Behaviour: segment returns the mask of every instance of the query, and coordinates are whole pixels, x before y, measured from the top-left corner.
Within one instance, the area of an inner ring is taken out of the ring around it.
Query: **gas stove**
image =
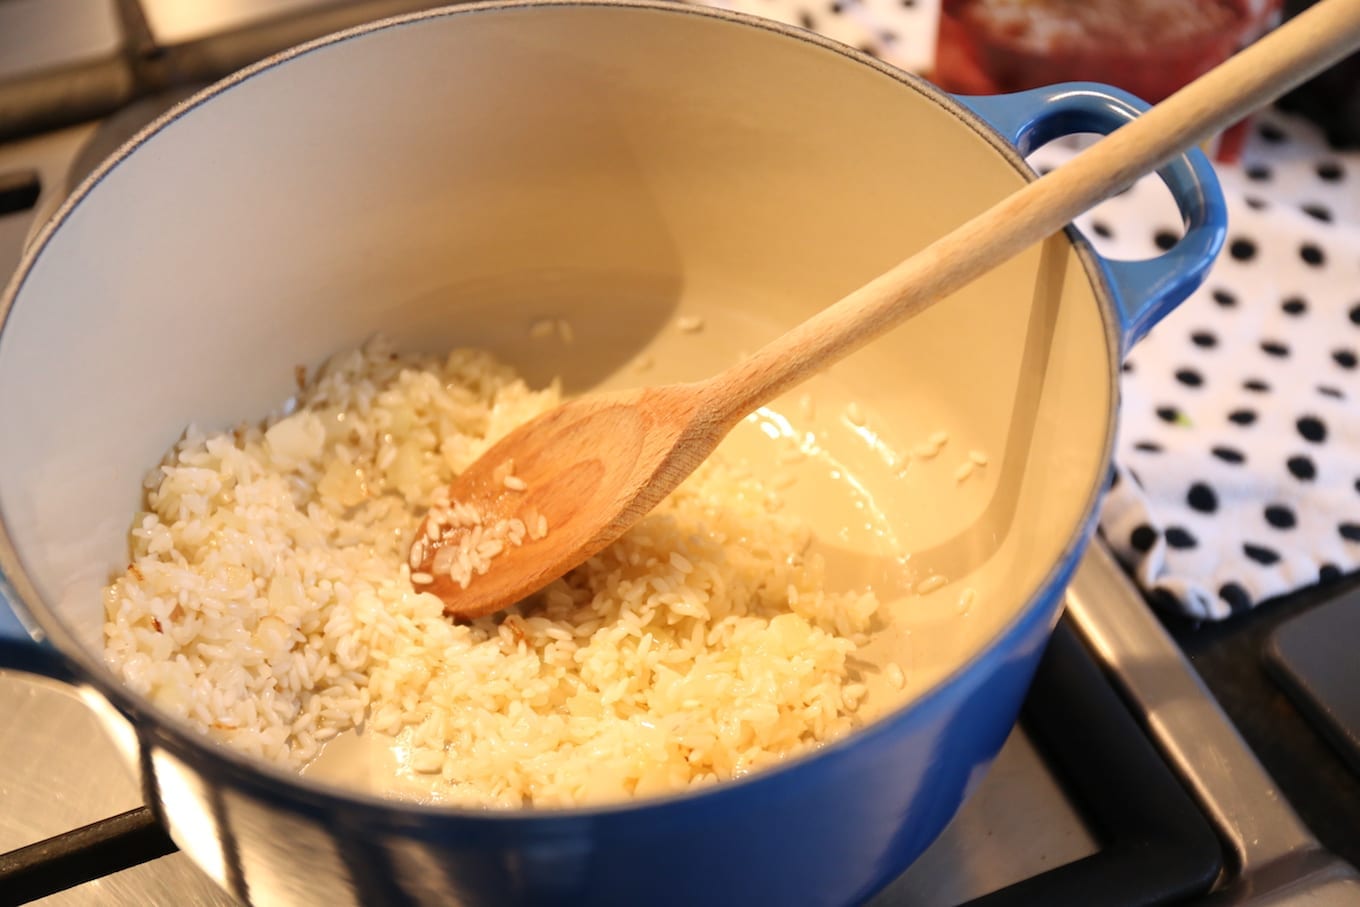
[[[1066,610],[1029,695],[1020,722],[981,785],[932,849],[870,903],[877,905],[1084,903],[1141,905],[1174,902],[1273,904],[1306,897],[1319,904],[1360,903],[1360,873],[1322,846],[1224,711],[1251,709],[1253,701],[1208,687],[1187,652],[1210,668],[1227,643],[1161,623],[1104,548],[1094,545],[1069,588]],[[200,3],[192,16],[184,4],[151,0],[0,0],[0,280],[12,272],[31,229],[108,153],[159,112],[199,85],[276,49],[350,24],[431,3],[304,0]],[[70,691],[24,676],[0,672],[0,904],[107,905],[233,904],[165,836],[90,710]]]

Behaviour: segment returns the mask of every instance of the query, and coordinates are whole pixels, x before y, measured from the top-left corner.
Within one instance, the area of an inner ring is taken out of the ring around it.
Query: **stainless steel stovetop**
[[[1072,708],[1061,685],[1072,678],[1113,691],[1085,706],[1132,717],[1123,719],[1192,808],[1214,851],[1207,875],[1196,884],[1211,903],[1274,904],[1307,899],[1310,904],[1360,904],[1360,874],[1325,851],[1293,812],[1178,648],[1109,556],[1097,546],[1082,564],[1068,594],[1065,645],[1092,673],[1043,672],[1025,716],[975,795],[925,856],[880,896],[875,904],[951,905],[986,897],[988,903],[1109,902],[1086,885],[1102,881],[1127,894],[1134,889],[1118,878],[1109,806],[1094,808],[1089,795],[1093,777],[1109,804],[1145,796],[1142,777],[1111,756],[1103,722],[1095,720],[1084,738],[1060,727]],[[11,274],[34,221],[52,210],[75,182],[153,113],[184,92],[181,86],[139,101],[129,86],[178,74],[179,85],[218,75],[205,61],[239,65],[268,50],[364,18],[430,3],[305,0],[204,3],[200,11],[212,24],[184,17],[182,5],[141,0],[142,16],[128,20],[129,0],[0,0],[0,182],[35,179],[41,189],[34,206],[0,216],[0,281]],[[86,706],[64,688],[0,671],[0,854],[140,806],[139,790]],[[49,905],[229,905],[234,903],[180,853],[72,887],[40,902]],[[60,128],[37,107],[14,103],[14,74],[38,85],[22,65],[36,66],[56,53],[78,61],[77,69],[106,88],[72,99],[69,108],[96,118],[87,124]],[[184,53],[143,55],[139,71],[123,73],[119,49],[125,40],[170,44]],[[15,25],[38,32],[78,15],[85,26],[61,32],[64,41],[17,42]],[[283,13],[295,16],[281,32],[253,28],[260,20]],[[226,23],[234,30],[226,47],[205,45],[205,37]],[[0,904],[17,901],[0,886]],[[296,15],[315,13],[305,26]],[[1034,887],[1046,879],[1059,887]],[[1162,844],[1176,847],[1173,833]]]

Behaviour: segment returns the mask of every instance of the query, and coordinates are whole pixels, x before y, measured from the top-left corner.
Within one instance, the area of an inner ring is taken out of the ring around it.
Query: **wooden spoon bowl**
[[[448,612],[471,619],[499,610],[568,571],[616,540],[695,470],[733,426],[703,418],[703,395],[698,385],[672,385],[631,390],[571,400],[515,429],[493,446],[456,479],[449,498],[472,506],[487,526],[517,520],[527,528],[519,544],[508,544],[484,564],[491,568],[463,586],[448,571],[435,567],[441,549],[458,543],[465,531],[449,532],[437,522],[434,510],[421,522],[412,551],[412,567],[417,587],[434,593],[449,604]],[[541,517],[548,531],[539,539],[533,529]],[[523,483],[523,490],[506,485],[508,474]]]

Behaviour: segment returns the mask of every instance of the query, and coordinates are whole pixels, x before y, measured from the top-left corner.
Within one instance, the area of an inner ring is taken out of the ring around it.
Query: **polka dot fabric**
[[[880,58],[908,71],[924,72],[933,64],[935,39],[939,15],[939,0],[761,0],[712,0],[702,4],[763,17],[811,30]]]
[[[1133,350],[1125,363],[1115,475],[1099,520],[1102,536],[1157,605],[1199,619],[1221,619],[1293,590],[1333,578],[1360,566],[1360,166],[1360,154],[1332,153],[1311,125],[1274,111],[1258,116],[1241,165],[1218,167],[1229,207],[1229,242],[1204,287],[1161,323]],[[1157,181],[1146,180],[1077,221],[1098,251],[1111,258],[1146,259],[1171,246],[1181,232],[1168,193]],[[1076,150],[1071,142],[1042,148],[1033,161],[1041,168],[1059,165]]]
[[[1305,585],[1331,580],[1360,566],[1360,154],[1334,154],[1307,123],[1272,111],[1257,117],[1241,164],[1218,166],[1229,208],[1229,242],[1204,287],[1152,331],[1134,350],[1124,366],[1117,459],[1100,519],[1101,535],[1158,606],[1198,619],[1219,620]],[[939,0],[719,0],[713,4],[817,31],[911,71],[926,72],[932,61]],[[1111,258],[1148,259],[1173,246],[1182,233],[1177,212],[1161,182],[1150,177],[1077,221],[1098,251]],[[1031,161],[1041,172],[1070,158],[1079,143],[1066,140],[1038,150]]]

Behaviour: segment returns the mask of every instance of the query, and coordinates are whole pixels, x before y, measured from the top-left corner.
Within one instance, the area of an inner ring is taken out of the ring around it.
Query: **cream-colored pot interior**
[[[0,338],[0,507],[21,571],[5,563],[35,612],[48,608],[95,654],[101,646],[101,587],[120,566],[143,475],[190,422],[215,427],[265,415],[292,391],[294,370],[383,331],[403,347],[437,352],[460,345],[492,348],[538,384],[561,375],[569,392],[699,378],[720,369],[1021,185],[1016,161],[919,85],[814,39],[678,7],[559,5],[460,12],[338,41],[265,68],[181,112],[87,186],[56,231],[43,236]],[[775,435],[793,434],[812,454],[787,492],[789,507],[811,518],[839,585],[874,584],[895,622],[873,651],[904,666],[911,696],[959,667],[1014,618],[1074,540],[1102,477],[1111,423],[1112,339],[1080,257],[1062,237],[1031,251],[893,332],[738,428],[724,449],[774,472]],[[575,339],[531,338],[531,326],[545,317],[568,319]],[[909,454],[941,430],[950,440],[933,460]],[[974,450],[988,460],[961,483],[955,473]],[[905,695],[872,683],[880,709]],[[948,582],[923,596],[912,589],[937,573]],[[702,318],[701,332],[679,330],[683,316]]]

